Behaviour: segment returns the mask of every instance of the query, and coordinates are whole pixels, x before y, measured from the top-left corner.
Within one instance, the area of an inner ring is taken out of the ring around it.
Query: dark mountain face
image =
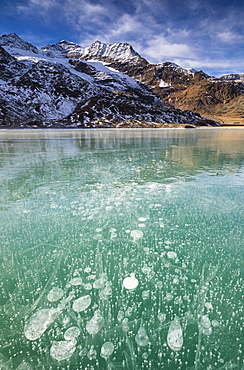
[[[9,53],[6,52],[4,48],[0,46],[0,79],[4,81],[7,81],[19,76],[26,70],[26,67],[24,63],[19,62],[16,58],[12,57]]]
[[[85,49],[74,43],[63,40],[56,44],[44,46],[41,50],[19,38],[16,34],[0,36],[0,69],[1,73],[0,84],[0,125],[20,127],[32,126],[51,127],[156,127],[171,125],[213,125],[217,123],[192,112],[192,106],[197,113],[200,105],[205,106],[220,104],[224,98],[225,103],[242,96],[241,85],[229,80],[227,89],[226,81],[212,79],[202,72],[184,69],[172,63],[151,64],[143,58],[127,43],[104,44],[98,41]],[[199,94],[195,101],[190,94],[190,90],[202,86],[202,99]],[[199,104],[200,97],[203,103]]]

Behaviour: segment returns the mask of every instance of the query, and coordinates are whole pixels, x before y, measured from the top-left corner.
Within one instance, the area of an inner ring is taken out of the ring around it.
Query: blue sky
[[[215,76],[230,72],[244,73],[244,0],[125,0],[0,0],[0,34],[15,32],[21,37],[37,46],[43,46],[49,43],[55,43],[63,39],[77,43],[84,47],[89,46],[93,41],[98,40],[102,42],[129,42],[139,54],[154,63],[168,61],[174,62],[182,66],[194,68]]]

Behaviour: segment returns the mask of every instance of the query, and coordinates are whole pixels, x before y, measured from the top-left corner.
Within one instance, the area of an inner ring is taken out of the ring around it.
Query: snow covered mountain
[[[79,45],[63,40],[53,45],[47,45],[40,49],[26,42],[15,34],[0,36],[0,127],[118,127],[122,126],[137,127],[158,127],[170,124],[197,125],[214,125],[215,122],[204,118],[199,115],[189,111],[182,111],[169,106],[150,90],[147,85],[123,72],[110,66],[116,64],[128,68],[132,66],[139,71],[148,66],[149,70],[151,65],[137,54],[130,45],[125,43],[103,44],[98,41],[92,44],[90,48],[83,49]],[[195,72],[187,71],[188,75]]]
[[[128,62],[133,63],[139,63],[137,62],[144,59],[134,50],[130,44],[126,43],[110,43],[106,44],[99,41],[96,41],[89,47],[84,50],[80,58],[86,60],[94,59],[104,61],[109,63],[117,61],[124,63]]]
[[[5,50],[9,52],[13,55],[23,55],[23,53],[28,52],[26,53],[30,52],[36,54],[40,53],[37,47],[21,39],[17,34],[13,33],[7,35],[5,34],[0,37],[0,44]]]
[[[227,74],[223,75],[220,77],[219,78],[220,80],[225,81],[231,81],[240,82],[244,82],[244,72],[243,74],[239,74],[231,73],[232,74]]]
[[[84,51],[85,50],[78,45],[72,42],[69,42],[65,40],[63,40],[55,44],[47,45],[41,48],[43,50],[43,54],[49,57],[55,58],[56,57],[60,57],[75,58],[80,59],[80,57],[83,53]]]

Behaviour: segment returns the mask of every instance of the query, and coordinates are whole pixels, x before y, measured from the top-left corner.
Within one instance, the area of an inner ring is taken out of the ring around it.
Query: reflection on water
[[[0,369],[172,369],[243,369],[242,335],[243,319],[243,229],[244,129],[158,130],[138,130],[1,131],[0,136],[0,179],[1,183],[0,204],[1,275],[0,318]]]

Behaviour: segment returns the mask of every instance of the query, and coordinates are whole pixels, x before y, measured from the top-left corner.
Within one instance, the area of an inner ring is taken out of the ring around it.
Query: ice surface
[[[68,340],[63,341],[59,341],[53,342],[53,343],[50,349],[50,353],[51,357],[58,361],[61,361],[66,360],[70,358],[74,352],[76,348],[76,340],[73,339],[73,340],[66,341]]]
[[[84,311],[90,306],[91,302],[91,296],[89,295],[85,295],[87,296],[83,296],[77,299],[73,302],[73,306],[72,307],[75,312],[80,312]]]
[[[242,351],[241,323],[243,308],[241,298],[243,283],[240,266],[243,207],[235,196],[235,184],[229,192],[224,191],[223,203],[219,198],[224,186],[228,187],[229,176],[212,177],[204,173],[193,173],[187,181],[175,179],[172,197],[165,193],[165,180],[160,177],[162,183],[149,191],[148,184],[159,176],[152,168],[166,167],[160,131],[156,133],[158,149],[150,154],[149,132],[136,131],[134,135],[147,144],[147,149],[132,151],[130,145],[138,145],[138,140],[126,131],[114,134],[107,130],[94,133],[89,130],[67,133],[45,130],[38,134],[33,131],[24,133],[18,132],[17,138],[6,143],[6,134],[2,132],[1,157],[7,164],[0,174],[3,184],[1,222],[2,247],[0,315],[3,319],[1,323],[0,346],[5,358],[0,357],[0,368],[15,369],[25,360],[34,368],[102,368],[144,369],[153,370],[227,368],[241,369]],[[185,134],[183,143],[177,130],[172,150],[167,147],[167,158],[173,157],[169,171],[171,177],[178,148],[181,155],[186,145],[188,156],[191,142],[198,139],[198,133]],[[143,236],[135,242],[129,233],[138,227],[140,217],[147,218]],[[131,160],[131,166],[138,168],[144,165],[145,173],[138,174],[137,181],[131,179],[131,168],[124,165]],[[120,153],[121,140],[117,141],[116,135],[121,135],[127,139]],[[204,133],[210,140],[212,153],[214,142],[212,135]],[[167,142],[172,134],[169,129],[164,135]],[[115,229],[118,238],[109,239]],[[200,136],[201,154],[203,149],[203,136]],[[244,177],[233,170],[239,181]],[[92,238],[102,232],[101,240]],[[113,158],[112,146],[116,146],[116,154]],[[218,217],[219,207],[222,211],[221,222]],[[42,140],[48,135],[54,140]],[[26,173],[31,174],[31,182],[26,177]],[[216,212],[211,217],[208,210]],[[225,222],[230,229],[224,229]]]

